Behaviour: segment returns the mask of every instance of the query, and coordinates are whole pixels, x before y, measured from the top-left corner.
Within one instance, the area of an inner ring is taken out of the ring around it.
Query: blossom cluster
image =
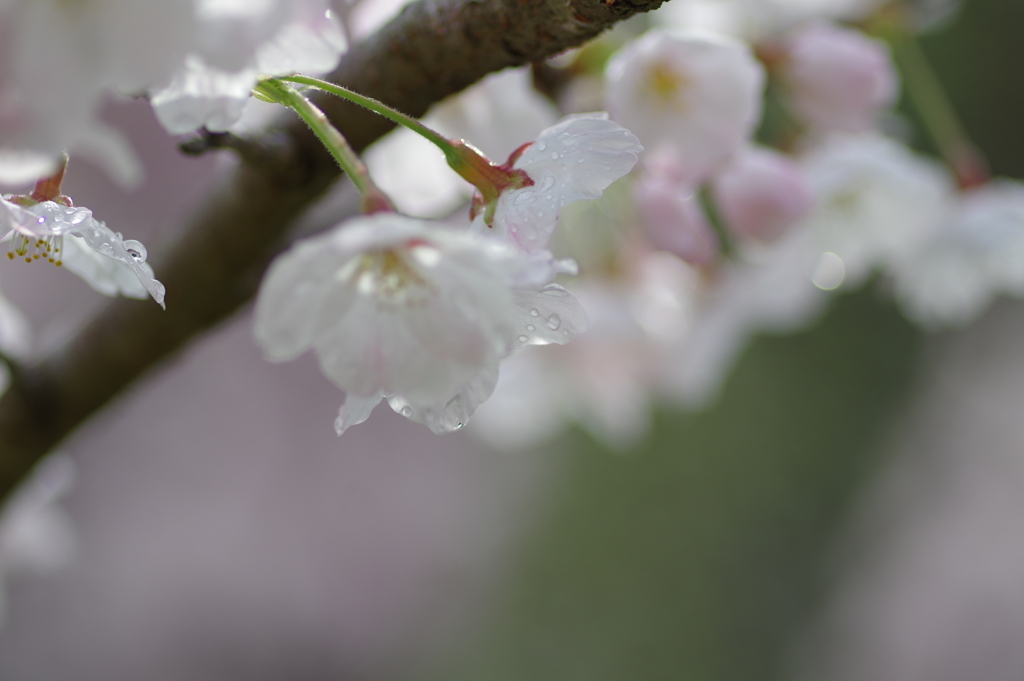
[[[643,434],[657,399],[696,409],[711,402],[750,336],[806,327],[826,308],[830,294],[880,279],[909,319],[931,329],[969,324],[997,294],[1024,294],[1024,185],[1010,179],[988,180],[976,165],[914,153],[894,131],[901,80],[889,45],[869,29],[896,24],[910,34],[923,19],[874,0],[691,0],[667,5],[635,27],[531,69],[509,69],[436,106],[423,121],[450,145],[400,129],[371,148],[366,158],[374,200],[363,201],[368,213],[295,245],[272,264],[256,302],[255,336],[271,360],[288,360],[312,348],[326,376],[347,394],[335,424],[338,433],[366,419],[379,402],[439,433],[460,429],[479,408],[477,432],[499,443],[527,443],[577,421],[616,445]],[[232,130],[252,96],[278,75],[277,93],[291,93],[292,75],[333,69],[351,39],[361,39],[403,3],[366,0],[266,0],[255,4],[221,0],[112,0],[92,6],[53,0],[8,0],[0,3],[0,81],[0,184],[37,183],[32,194],[0,197],[0,231],[12,260],[46,260],[75,272],[103,294],[165,299],[141,243],[123,238],[60,192],[65,153],[90,157],[127,184],[138,170],[130,147],[97,117],[98,106],[111,93],[146,95],[168,133]],[[23,319],[0,305],[0,351],[13,358],[27,345]],[[160,23],[159,33],[137,31],[141,21]]]

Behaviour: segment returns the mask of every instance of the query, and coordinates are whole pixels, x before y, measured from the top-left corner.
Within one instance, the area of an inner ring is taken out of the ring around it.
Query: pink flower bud
[[[672,253],[685,261],[698,266],[707,264],[717,257],[719,250],[719,240],[707,220],[691,185],[681,184],[654,173],[646,173],[635,186],[635,195],[643,227],[648,238],[654,248]]]
[[[774,239],[805,217],[814,205],[814,197],[811,187],[797,164],[784,154],[762,147],[750,147],[735,157],[732,163],[713,180],[712,191],[716,206],[727,228],[734,236],[765,241]]]
[[[791,37],[788,46],[788,57],[783,67],[783,76],[789,87],[790,102],[795,113],[811,126],[824,130],[863,131],[872,128],[879,111],[892,105],[898,93],[898,77],[885,44],[858,31],[824,23],[809,25]]]

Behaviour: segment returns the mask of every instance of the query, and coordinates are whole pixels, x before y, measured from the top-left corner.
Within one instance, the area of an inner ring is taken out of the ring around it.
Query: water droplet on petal
[[[546,143],[542,142],[539,142],[537,146],[539,151],[545,151],[547,147]]]
[[[523,335],[519,335],[518,339],[521,343],[525,343],[529,340],[528,336]]]
[[[556,160],[559,158],[559,154],[556,152],[552,152],[551,156],[551,160]]]
[[[408,418],[412,416],[412,411],[411,407],[407,406],[403,406],[400,412],[400,414]]]
[[[528,332],[534,332],[536,329],[535,325],[529,324],[525,327]]]
[[[126,250],[133,259],[141,263],[146,261],[148,253],[144,245],[138,241],[132,240],[128,240],[123,243]]]
[[[548,318],[547,323],[548,327],[553,330],[557,330],[561,325],[562,321],[559,315],[553,314]]]
[[[536,308],[534,308],[530,310],[530,315],[534,317],[538,317],[540,313],[539,312]]]
[[[547,176],[544,180],[540,188],[539,192],[546,192],[553,188],[555,184],[555,178],[551,176]]]

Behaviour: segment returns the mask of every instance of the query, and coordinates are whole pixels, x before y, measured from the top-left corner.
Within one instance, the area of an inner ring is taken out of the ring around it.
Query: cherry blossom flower
[[[9,241],[8,257],[13,260],[23,259],[27,262],[45,260],[59,266],[65,266],[84,280],[96,290],[107,295],[119,294],[135,298],[144,298],[148,295],[164,307],[165,288],[154,277],[153,269],[145,262],[147,255],[145,247],[137,241],[127,240],[93,217],[88,208],[66,206],[49,200],[29,206],[19,205],[5,199],[0,199],[0,231],[5,232],[4,239]]]
[[[707,33],[671,33],[654,29],[626,46],[612,59],[606,70],[606,102],[614,120],[637,133],[649,154],[672,154],[685,164],[687,180],[696,185],[749,139],[760,117],[765,72],[746,44],[731,38]]]
[[[598,198],[611,183],[625,175],[633,168],[643,148],[632,133],[613,122],[603,113],[568,115],[555,125],[546,129],[520,153],[514,154],[510,162],[511,170],[523,173],[529,180],[524,186],[502,191],[496,200],[492,221],[488,224],[486,209],[476,216],[471,229],[478,234],[486,234],[525,253],[536,253],[546,249],[563,207],[580,200]]]
[[[572,343],[572,347],[550,347],[514,355],[502,367],[502,375],[492,399],[482,406],[470,430],[495,447],[521,448],[549,438],[570,423],[577,423],[614,448],[627,448],[649,430],[652,404],[658,395],[659,375],[665,372],[667,352],[663,349],[686,336],[699,303],[701,279],[696,269],[666,253],[648,252],[638,258],[627,277],[615,280],[592,280],[575,291],[592,319],[588,332]]]
[[[377,213],[348,221],[329,233],[299,243],[275,261],[263,283],[256,305],[255,335],[271,361],[292,359],[311,347],[317,352],[323,373],[348,394],[335,425],[338,433],[366,419],[375,405],[386,398],[394,410],[441,433],[461,428],[479,404],[489,396],[497,379],[499,360],[515,348],[531,344],[566,343],[586,327],[586,316],[576,299],[561,287],[548,283],[559,267],[547,254],[519,255],[495,243],[460,231],[433,228],[425,221],[389,213]]]
[[[11,184],[41,177],[57,166],[60,154],[66,149],[91,156],[123,184],[137,177],[139,167],[121,135],[97,121],[96,112],[103,97],[108,91],[137,92],[169,76],[181,62],[191,42],[195,26],[192,2],[167,2],[163,0],[118,0],[84,3],[55,0],[11,0],[0,5],[0,63],[5,64],[0,82],[0,181]]]
[[[898,76],[887,46],[879,40],[871,38],[858,31],[826,23],[814,23],[799,30],[786,42],[787,55],[782,64],[781,77],[788,87],[789,99],[794,112],[808,124],[819,130],[864,131],[873,127],[880,112],[893,105],[899,91]]]
[[[769,240],[776,238],[808,215],[814,204],[814,196],[810,186],[796,162],[789,157],[766,147],[751,146],[738,153],[724,171],[713,178],[711,187],[716,207],[727,229],[735,236],[746,239]]]
[[[326,0],[275,1],[259,3],[242,3],[231,0],[199,0],[199,45],[185,57],[184,64],[167,84],[154,88],[151,92],[151,101],[160,123],[171,133],[185,133],[204,126],[212,131],[223,131],[239,121],[253,88],[260,78],[297,72],[322,73],[332,70],[347,46],[343,31]]]
[[[928,328],[966,326],[986,309],[995,295],[1002,293],[1024,297],[1024,185],[1016,181],[998,180],[967,191],[957,202],[930,239],[917,250],[889,269],[893,279],[896,298],[906,316]]]
[[[812,231],[822,253],[832,253],[841,260],[845,271],[845,286],[857,286],[873,269],[901,262],[929,239],[950,208],[955,191],[954,183],[948,172],[935,161],[912,152],[904,146],[881,135],[867,133],[858,135],[836,135],[812,150],[802,159],[801,164],[815,194],[817,204],[805,223]]]

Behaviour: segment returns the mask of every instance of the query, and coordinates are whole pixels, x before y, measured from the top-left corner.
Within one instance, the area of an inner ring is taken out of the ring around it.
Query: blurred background
[[[840,297],[818,326],[801,334],[757,339],[738,362],[717,404],[699,415],[659,410],[652,433],[629,451],[612,451],[578,430],[531,451],[492,451],[466,432],[439,438],[383,408],[339,440],[330,427],[341,397],[308,356],[283,366],[266,363],[251,337],[249,313],[230,321],[146,378],[81,429],[62,449],[76,461],[76,481],[64,503],[76,530],[75,557],[61,570],[12,582],[0,642],[0,680],[414,679],[767,680],[1011,681],[1024,673],[1024,304],[1003,300],[968,330],[924,336],[871,287]],[[965,0],[957,19],[921,39],[993,173],[1024,179],[1024,89],[1020,86],[1024,6],[1016,0]],[[125,195],[84,162],[72,164],[66,187],[75,200],[155,251],[229,159],[182,157],[144,103],[111,103],[106,116],[127,132],[146,162],[146,185]],[[67,273],[3,263],[2,288],[30,317],[43,345],[56,342],[106,301]]]

